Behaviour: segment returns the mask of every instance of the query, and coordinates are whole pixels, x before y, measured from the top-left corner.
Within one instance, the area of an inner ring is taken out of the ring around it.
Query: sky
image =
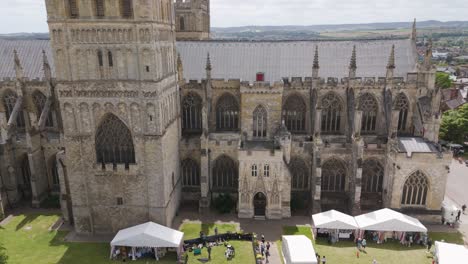
[[[382,22],[402,22],[411,21],[415,18],[420,21],[427,20],[451,21],[458,20],[468,20],[468,0],[451,0],[447,1],[435,0],[211,0],[211,26],[216,27],[226,27],[252,25],[309,25],[332,24],[367,23]],[[47,32],[45,0],[0,0],[0,33],[35,32]]]

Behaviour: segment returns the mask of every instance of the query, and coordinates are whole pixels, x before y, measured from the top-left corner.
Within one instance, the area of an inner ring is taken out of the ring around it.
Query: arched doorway
[[[266,214],[266,196],[261,191],[254,196],[254,202],[253,200],[254,206],[254,216],[265,216]]]

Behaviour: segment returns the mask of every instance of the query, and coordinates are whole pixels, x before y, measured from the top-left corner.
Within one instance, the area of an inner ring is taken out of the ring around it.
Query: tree
[[[446,73],[441,72],[437,72],[436,75],[436,86],[443,89],[450,88],[452,87],[452,80],[450,79],[450,75]]]
[[[464,104],[464,105],[457,109],[448,111],[443,114],[441,126],[440,131],[440,137],[445,140],[457,143],[462,145],[468,135],[468,104]]]

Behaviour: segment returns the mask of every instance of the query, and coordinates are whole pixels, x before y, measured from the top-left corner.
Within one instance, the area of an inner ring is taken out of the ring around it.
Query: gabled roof
[[[181,56],[184,72],[184,79],[189,80],[200,80],[206,78],[205,67],[207,54],[210,54],[212,69],[212,78],[219,79],[240,79],[244,81],[254,82],[256,78],[256,72],[265,72],[265,81],[273,82],[292,77],[308,77],[312,76],[312,70],[315,46],[318,46],[319,62],[319,77],[324,78],[332,77],[339,78],[348,77],[350,61],[354,45],[356,47],[357,77],[385,77],[386,69],[392,46],[395,45],[395,77],[406,77],[407,73],[415,70],[417,58],[413,42],[409,39],[394,39],[392,40],[366,40],[344,41],[263,41],[259,42],[247,41],[243,42],[235,41],[183,41],[177,42],[177,49]]]
[[[0,39],[0,79],[7,78],[15,78],[14,59],[14,51],[16,48],[24,73],[24,77],[32,79],[40,78],[40,79],[44,78],[42,50],[46,52],[47,57],[52,70],[52,75],[54,75],[54,63],[49,42],[48,40],[4,40]]]
[[[364,230],[375,231],[388,231],[411,232],[427,232],[427,228],[417,219],[403,214],[386,208],[366,214],[354,217],[360,229]]]
[[[111,246],[146,247],[179,247],[182,242],[183,237],[183,233],[179,231],[151,222],[147,222],[147,223],[121,230],[117,234],[111,242]]]
[[[354,217],[334,210],[328,211],[312,215],[314,226],[314,228],[337,229],[357,229],[358,227]]]

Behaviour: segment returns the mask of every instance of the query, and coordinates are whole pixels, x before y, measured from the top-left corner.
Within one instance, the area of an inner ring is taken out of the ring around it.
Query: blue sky
[[[212,27],[222,27],[252,25],[306,25],[331,24],[412,21],[413,17],[419,20],[439,20],[443,21],[462,20],[468,20],[468,0],[452,0],[448,1],[432,0],[211,0]],[[29,32],[47,32],[45,4],[44,0],[0,0],[0,33]]]

